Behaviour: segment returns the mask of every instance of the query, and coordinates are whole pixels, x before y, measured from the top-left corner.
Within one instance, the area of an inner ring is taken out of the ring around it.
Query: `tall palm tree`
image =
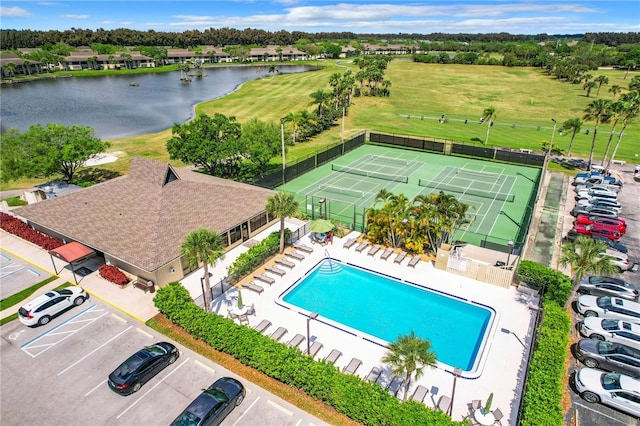
[[[275,194],[267,199],[267,203],[265,208],[269,215],[280,218],[280,253],[284,252],[285,221],[285,218],[294,214],[299,209],[299,203],[294,198],[294,194],[285,192],[279,191]]]
[[[597,85],[598,84],[594,81],[588,81],[584,84],[583,89],[586,90],[586,97],[590,97],[591,92]]]
[[[607,249],[607,245],[603,241],[595,240],[586,236],[580,236],[574,242],[570,242],[562,246],[562,252],[559,261],[560,265],[565,266],[569,266],[572,268],[574,292],[584,276],[589,273],[602,274],[609,274],[615,272],[616,268],[611,262],[612,257],[601,254]]]
[[[614,159],[628,123],[640,114],[640,94],[636,91],[631,91],[621,96],[620,101],[623,106],[620,119],[622,120],[623,125],[621,129],[615,146],[606,168],[609,169],[612,161]]]
[[[621,92],[622,88],[621,86],[617,85],[613,85],[609,88],[609,92],[612,93],[613,97],[613,100],[615,100],[617,96],[617,94]]]
[[[602,86],[608,84],[609,81],[607,76],[602,75],[597,77],[596,77],[594,81],[597,83],[597,87],[596,98],[600,97],[599,96],[599,93]]]
[[[595,120],[589,159],[588,166],[589,170],[593,162],[593,157],[597,132],[599,124],[608,122],[609,118],[609,108],[611,101],[600,99],[596,99],[589,104],[584,112],[583,120],[590,121]]]
[[[490,129],[496,116],[496,111],[495,107],[491,106],[488,106],[490,107],[485,108],[481,117],[481,121],[486,123],[487,127],[486,135],[484,145],[487,145],[489,137]]]
[[[617,102],[611,102],[609,109],[610,115],[609,119],[611,123],[611,128],[609,136],[601,163],[601,166],[603,166],[607,160],[607,158],[613,137],[616,130],[616,127],[619,121],[624,108],[623,102],[619,101]]]
[[[330,101],[332,94],[322,89],[320,89],[313,93],[309,96],[314,100],[309,105],[318,105],[317,113],[320,118],[323,116],[324,108],[328,101]]]
[[[432,351],[430,341],[416,336],[413,329],[410,334],[399,336],[397,340],[389,344],[388,350],[381,361],[391,365],[391,373],[394,375],[400,375],[404,376],[404,391],[403,400],[407,399],[409,389],[413,376],[417,380],[423,375],[425,367],[435,367],[437,358],[436,354]]]
[[[201,228],[188,234],[181,246],[181,252],[191,269],[197,269],[201,263],[203,266],[205,290],[204,299],[204,308],[207,312],[210,310],[211,298],[209,270],[209,265],[214,266],[218,260],[224,257],[224,245],[221,237],[216,231]]]
[[[577,118],[572,118],[565,121],[562,126],[561,130],[563,135],[570,131],[571,133],[571,138],[568,149],[567,156],[571,157],[571,151],[575,136],[579,132],[583,123],[581,119],[576,117]]]

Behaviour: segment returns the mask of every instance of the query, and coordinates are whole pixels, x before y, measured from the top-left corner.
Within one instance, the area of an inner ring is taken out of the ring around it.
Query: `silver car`
[[[578,328],[581,335],[585,337],[611,342],[618,343],[633,347],[640,350],[640,325],[625,321],[613,319],[605,319],[594,317],[585,318],[579,323]]]
[[[575,345],[575,356],[579,360],[586,366],[592,368],[597,368],[608,371],[612,371],[630,376],[634,378],[640,378],[640,350],[635,348],[617,343],[607,342],[589,338],[587,339],[582,339]]]
[[[89,296],[81,287],[74,286],[70,286],[57,291],[52,290],[35,298],[19,308],[18,312],[20,321],[24,324],[30,326],[47,324],[55,316],[69,308],[83,304]]]
[[[599,370],[585,367],[579,370],[575,375],[575,382],[577,390],[584,400],[591,403],[601,403],[615,408],[621,411],[636,417],[640,417],[640,381],[628,376],[615,373],[609,373]]]
[[[581,281],[577,291],[581,294],[589,294],[599,296],[614,296],[634,301],[638,301],[640,293],[634,285],[621,279],[601,276],[587,276]]]
[[[626,320],[636,322],[640,322],[640,303],[633,302],[620,298],[605,296],[600,297],[588,295],[581,295],[577,301],[577,311],[586,317],[600,317]]]

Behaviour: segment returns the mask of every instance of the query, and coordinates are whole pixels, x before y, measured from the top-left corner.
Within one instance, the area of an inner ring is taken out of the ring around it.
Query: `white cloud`
[[[65,18],[76,19],[86,19],[90,16],[88,15],[69,14],[67,14],[60,15]]]
[[[26,10],[20,7],[0,7],[0,16],[7,17],[23,17],[30,16],[30,13]]]

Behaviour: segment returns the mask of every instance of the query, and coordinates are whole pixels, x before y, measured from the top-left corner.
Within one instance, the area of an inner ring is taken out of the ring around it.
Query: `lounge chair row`
[[[381,249],[381,245],[375,245],[371,246],[366,242],[362,242],[356,246],[355,251],[360,253],[364,251],[368,248],[367,255],[373,256],[378,253]],[[396,255],[394,259],[394,263],[400,264],[404,260],[407,254],[404,250]],[[380,260],[386,260],[393,254],[394,250],[391,248],[387,248],[381,255]],[[420,260],[420,256],[415,256],[411,257],[408,263],[408,267],[414,267],[418,264]],[[342,246],[348,249],[357,243],[355,239],[350,239]]]
[[[307,354],[307,349],[304,350],[304,353],[315,357],[323,347],[323,344],[318,341],[314,341],[309,347],[309,351]],[[286,343],[289,346],[298,348],[306,339],[303,335],[298,333]],[[288,330],[283,327],[279,327],[269,336],[278,342],[287,334]],[[253,328],[258,332],[263,333],[273,324],[268,320],[264,319]],[[341,352],[334,349],[330,353],[325,359],[332,364],[342,355]]]

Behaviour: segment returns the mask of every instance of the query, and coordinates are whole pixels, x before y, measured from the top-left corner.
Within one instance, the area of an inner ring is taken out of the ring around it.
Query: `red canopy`
[[[68,263],[73,263],[82,260],[91,256],[95,254],[95,251],[89,248],[78,242],[72,242],[64,245],[55,249],[49,251],[49,254],[63,260]]]

